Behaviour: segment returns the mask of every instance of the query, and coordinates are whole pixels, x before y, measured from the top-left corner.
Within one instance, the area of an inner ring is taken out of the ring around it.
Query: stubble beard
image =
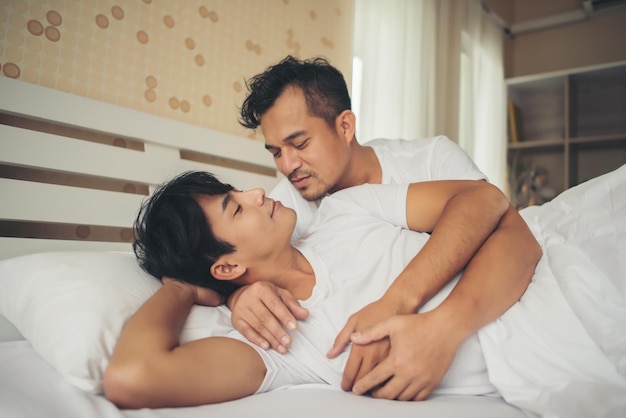
[[[302,189],[297,189],[298,191],[305,200],[312,202],[316,201],[327,195],[331,187],[331,186],[320,179],[315,173],[311,172],[307,172],[306,175],[309,176],[311,183],[306,188]]]

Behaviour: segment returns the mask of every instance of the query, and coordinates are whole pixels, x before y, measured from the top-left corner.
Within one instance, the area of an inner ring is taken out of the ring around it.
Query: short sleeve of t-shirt
[[[485,175],[481,172],[473,161],[462,148],[445,136],[438,136],[435,140],[435,145],[431,160],[431,172],[434,180],[474,180],[487,179]]]
[[[408,184],[364,184],[364,185],[353,187],[336,192],[326,198],[323,202],[324,208],[323,212],[333,214],[354,214],[362,212],[403,228],[408,229],[406,216],[406,204]]]
[[[382,184],[405,184],[417,182],[439,180],[473,180],[486,179],[486,177],[463,150],[455,143],[443,135],[431,138],[412,140],[404,140],[376,139],[364,144],[373,148],[382,168]],[[297,221],[292,238],[292,242],[296,241],[313,221],[319,202],[311,202],[304,200],[287,179],[283,179],[270,193],[270,197],[295,210],[297,214]]]
[[[455,143],[443,135],[431,138],[412,140],[398,140],[376,139],[364,144],[373,148],[382,167],[382,184],[408,183],[438,180],[473,180],[486,179],[486,177],[464,151]]]

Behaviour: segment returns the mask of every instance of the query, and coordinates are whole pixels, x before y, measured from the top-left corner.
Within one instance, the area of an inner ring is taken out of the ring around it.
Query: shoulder
[[[434,147],[440,139],[445,137],[438,136],[438,137],[415,139],[411,140],[401,139],[393,139],[379,138],[371,140],[362,145],[371,147],[377,151],[393,153],[412,154],[418,152],[428,151]]]
[[[363,211],[370,212],[372,208],[379,208],[387,206],[391,201],[394,207],[401,201],[405,200],[408,187],[408,184],[364,184],[358,186],[347,188],[336,192],[328,196],[324,199],[320,208],[338,205],[345,205],[354,206],[353,211]]]

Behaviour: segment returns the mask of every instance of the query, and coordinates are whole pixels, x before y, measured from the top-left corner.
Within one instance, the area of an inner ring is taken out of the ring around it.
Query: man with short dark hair
[[[249,93],[241,108],[241,124],[252,129],[261,128],[267,150],[272,153],[276,166],[286,178],[269,195],[296,211],[298,219],[293,238],[301,236],[314,218],[319,204],[327,195],[347,188],[364,184],[402,184],[438,180],[485,180],[484,176],[466,154],[445,136],[410,141],[378,139],[362,145],[357,142],[355,130],[356,122],[345,81],[341,73],[324,59],[300,60],[290,56],[248,81]],[[435,387],[445,373],[456,350],[465,337],[500,315],[522,295],[527,285],[515,255],[516,235],[498,232],[477,251],[459,285],[450,303],[458,310],[454,320],[458,327],[444,332],[435,322],[424,318],[423,326],[404,336],[406,344],[390,346],[388,340],[361,346],[353,346],[344,374],[343,389],[350,390],[392,351],[410,360],[412,364],[391,371],[403,382],[400,386]],[[472,225],[461,221],[458,236],[434,242],[400,273],[384,297],[352,315],[328,353],[331,358],[339,354],[349,341],[352,334],[396,314],[413,314],[465,267],[471,255],[463,237],[472,234]],[[306,318],[307,312],[290,293],[265,281],[236,291],[229,301],[233,325],[256,345],[286,353],[291,341],[288,331],[297,328],[296,320]],[[509,228],[525,228],[524,221],[511,206]],[[373,396],[390,397],[398,390],[383,386]],[[420,341],[430,341],[437,349],[427,349]],[[426,397],[430,390],[422,390],[422,397]]]
[[[142,208],[135,225],[137,239],[135,250],[141,266],[150,273],[163,279],[164,284],[129,321],[123,330],[105,375],[104,390],[108,398],[123,407],[181,406],[226,401],[255,393],[301,383],[324,383],[339,387],[348,352],[343,350],[338,359],[327,359],[325,351],[349,314],[385,294],[394,278],[419,251],[427,251],[432,242],[456,234],[459,208],[465,208],[467,219],[476,227],[465,243],[474,251],[502,229],[507,230],[511,217],[508,201],[497,188],[482,181],[425,182],[408,185],[363,185],[337,192],[323,201],[317,218],[305,235],[292,244],[291,239],[296,221],[294,211],[267,197],[262,189],[238,191],[203,172],[191,172],[179,176],[161,187]],[[284,355],[254,346],[235,331],[227,337],[211,337],[179,345],[179,333],[193,303],[208,304],[206,287],[222,291],[224,283],[243,286],[266,281],[287,290],[310,308],[311,316],[296,330],[290,353]],[[482,395],[497,392],[489,380],[477,335],[463,337],[440,386],[407,388],[393,395],[394,400],[419,400],[432,390],[448,393]],[[527,251],[516,254],[527,282],[542,252],[526,225],[516,236]],[[450,319],[450,304],[445,299],[453,290],[455,279],[422,308],[420,315]],[[456,329],[454,321],[440,324],[445,329]]]

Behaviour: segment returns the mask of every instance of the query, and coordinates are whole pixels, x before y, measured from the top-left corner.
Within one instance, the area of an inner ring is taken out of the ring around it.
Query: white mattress
[[[520,418],[528,416],[518,409],[495,397],[440,396],[421,402],[399,402],[360,397],[321,385],[309,385],[252,396],[244,399],[220,404],[186,408],[168,409],[119,410],[104,398],[86,393],[69,384],[47,363],[34,351],[27,340],[0,343],[0,418],[24,418],[28,417],[47,418],[86,418],[90,417],[107,418],[154,418],[259,417],[277,418],[284,417],[344,417],[377,418],[382,417],[459,418]]]

